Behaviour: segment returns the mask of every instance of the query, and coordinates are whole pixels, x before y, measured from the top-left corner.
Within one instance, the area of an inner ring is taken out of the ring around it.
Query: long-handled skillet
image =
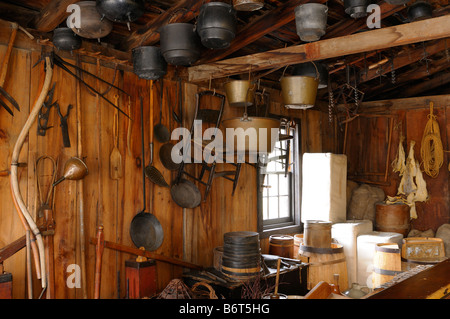
[[[157,218],[152,214],[146,212],[146,203],[145,178],[144,165],[142,164],[143,199],[144,207],[133,219],[130,225],[130,237],[137,248],[144,247],[148,251],[152,251],[158,249],[162,244],[164,237],[164,233],[161,225]],[[143,112],[143,103],[142,96],[140,100],[141,116],[141,124],[142,146],[142,159],[141,163],[144,163],[144,135]]]

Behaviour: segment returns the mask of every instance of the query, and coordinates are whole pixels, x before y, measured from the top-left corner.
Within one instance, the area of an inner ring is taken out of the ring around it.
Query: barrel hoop
[[[394,276],[399,274],[403,272],[401,271],[388,270],[377,268],[378,267],[373,267],[373,272],[374,272],[381,275]]]
[[[410,227],[410,225],[409,224],[405,224],[401,225],[401,224],[394,226],[389,226],[377,224],[375,224],[375,227],[378,228],[382,228],[388,230],[405,229],[409,229]]]
[[[325,254],[330,254],[343,253],[343,247],[331,248],[318,248],[309,246],[301,245],[300,246],[299,250],[301,251],[314,253]]]
[[[344,262],[347,260],[344,258],[340,258],[342,259],[338,259],[329,261],[313,263],[309,263],[309,267],[321,266],[324,265],[330,265]]]
[[[222,270],[231,273],[240,273],[245,274],[252,273],[256,273],[260,272],[261,268],[260,267],[248,268],[243,268],[239,269],[235,268],[230,268],[222,265]]]
[[[270,246],[279,247],[284,247],[286,248],[293,247],[293,244],[287,244],[289,245],[283,244],[281,244],[269,243]]]
[[[386,248],[382,246],[376,246],[376,251],[388,253],[400,253],[400,249],[396,248]]]

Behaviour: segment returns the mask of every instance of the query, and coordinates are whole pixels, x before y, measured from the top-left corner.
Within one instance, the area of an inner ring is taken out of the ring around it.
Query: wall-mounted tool
[[[53,97],[56,83],[54,83],[51,90],[48,93],[46,101],[43,103],[38,115],[37,128],[37,134],[41,136],[45,136],[47,130],[51,128],[52,126],[48,127],[47,124],[48,126],[49,113],[52,107],[55,106],[56,102],[52,104],[53,100]]]
[[[62,130],[63,141],[64,147],[68,148],[71,146],[70,141],[68,129],[68,118],[70,111],[73,107],[70,103],[68,107],[65,115],[62,115],[59,104],[56,101],[56,106],[60,120],[60,126]]]

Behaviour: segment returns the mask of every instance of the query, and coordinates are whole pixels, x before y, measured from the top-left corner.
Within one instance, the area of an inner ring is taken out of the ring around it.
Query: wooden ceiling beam
[[[392,57],[393,61],[393,69],[395,70],[406,66],[443,51],[447,48],[450,48],[450,39],[442,39],[430,44],[424,44],[412,49],[408,49],[401,51],[396,57]],[[360,77],[361,83],[369,81],[392,71],[391,64],[392,63],[388,62],[380,68],[377,67],[372,69],[367,70],[367,77],[363,73]],[[364,73],[364,70],[360,71]]]
[[[132,34],[125,39],[121,49],[124,51],[129,51],[136,47],[147,45],[152,45],[158,42],[160,37],[158,30],[163,26],[170,23],[181,23],[190,21],[196,16],[201,6],[205,3],[211,2],[211,0],[205,0],[201,1],[193,0],[182,0],[165,12],[161,14],[155,19],[149,22],[144,26],[132,32]]]
[[[33,28],[40,32],[49,32],[53,30],[69,16],[69,14],[67,11],[67,7],[71,4],[78,2],[80,0],[52,0],[46,5],[36,17],[33,23]]]
[[[309,1],[305,0],[290,0],[283,5],[261,16],[252,23],[244,27],[236,36],[227,49],[206,51],[201,58],[196,64],[208,63],[220,60],[243,48],[248,45],[266,35],[295,20],[294,8],[301,4]],[[320,0],[317,2],[321,3],[326,2],[326,0]]]
[[[450,15],[438,17],[401,25],[392,27],[377,29],[361,33],[304,44],[226,60],[218,61],[206,64],[194,66],[188,68],[189,80],[193,82],[202,81],[249,72],[249,70],[256,71],[311,61],[315,61],[347,55],[378,50],[420,42],[443,38],[450,37],[450,28],[446,27],[450,24]]]

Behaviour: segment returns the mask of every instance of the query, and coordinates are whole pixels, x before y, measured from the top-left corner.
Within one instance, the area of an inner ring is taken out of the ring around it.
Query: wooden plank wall
[[[414,158],[419,161],[423,172],[423,161],[420,155],[421,143],[425,126],[430,112],[429,101],[434,101],[434,114],[437,118],[444,151],[444,161],[437,177],[433,178],[423,173],[429,195],[429,200],[425,202],[417,202],[416,206],[418,218],[412,220],[411,224],[413,228],[423,231],[431,229],[435,232],[440,225],[450,222],[448,187],[449,175],[449,139],[449,121],[447,113],[448,99],[429,97],[431,98],[413,98],[389,102],[391,111],[382,108],[374,107],[372,111],[368,110],[358,118],[348,123],[348,128],[346,146],[346,153],[348,157],[348,175],[360,175],[353,179],[359,183],[365,183],[383,189],[386,195],[395,196],[400,180],[398,173],[393,173],[391,163],[397,157],[400,134],[402,133],[405,138],[403,145],[407,157],[412,140],[415,141],[414,152]],[[391,146],[388,151],[389,118],[393,118],[393,125]],[[386,165],[388,174],[385,180]]]
[[[113,145],[112,135],[114,108],[82,85],[80,102],[81,114],[77,114],[77,81],[58,67],[54,69],[53,81],[56,85],[54,100],[58,101],[65,115],[69,103],[74,106],[69,115],[70,148],[64,148],[59,119],[55,108],[51,108],[49,122],[50,127],[45,136],[37,136],[37,121],[32,127],[20,155],[20,161],[28,165],[19,169],[21,191],[30,211],[35,218],[39,205],[36,177],[41,178],[44,194],[51,180],[51,168],[45,160],[37,171],[34,164],[40,156],[50,156],[57,161],[57,178],[62,177],[65,162],[72,156],[80,156],[88,166],[89,174],[81,181],[66,180],[56,186],[53,211],[56,225],[54,238],[55,286],[55,298],[81,299],[93,297],[94,285],[95,246],[89,244],[89,238],[95,237],[97,225],[103,224],[106,240],[134,247],[129,234],[129,226],[133,217],[143,209],[142,192],[142,165],[149,164],[149,81],[141,80],[131,72],[124,72],[89,63],[81,63],[84,69],[116,84],[131,95],[130,114],[132,118],[130,152],[128,154],[127,135],[129,121],[125,116],[119,115],[119,147],[123,160],[123,178],[113,181],[109,175],[109,158]],[[210,196],[196,209],[182,209],[171,200],[170,190],[152,184],[146,179],[146,211],[153,213],[162,224],[164,232],[164,243],[155,252],[163,255],[181,259],[207,267],[213,265],[214,248],[223,244],[223,234],[230,231],[250,230],[257,231],[257,218],[256,169],[250,165],[243,165],[236,193],[231,196],[232,182],[222,178],[215,178]],[[19,103],[22,110],[13,117],[0,108],[0,169],[9,169],[12,151],[18,135],[38,94],[39,87],[44,75],[43,63],[31,68],[40,57],[40,52],[22,49],[13,49],[10,66],[6,81],[5,88]],[[126,291],[125,270],[124,261],[135,256],[104,249],[100,298],[124,298]],[[12,203],[8,177],[0,177],[0,248],[26,234]],[[332,151],[329,135],[334,133],[321,128],[321,123],[327,120],[327,116],[317,111],[299,112],[294,117],[306,119],[308,125],[302,125],[303,151]],[[4,270],[13,274],[13,298],[27,298],[25,248],[4,262]],[[86,284],[79,288],[70,288],[67,283],[73,273],[68,266],[75,265],[82,266],[82,251],[80,241],[79,207],[82,203],[84,210],[84,221],[86,265]],[[178,111],[177,82],[173,72],[166,77],[164,84],[168,91],[163,106],[163,124],[173,129],[176,123],[171,116],[171,107]],[[189,128],[195,106],[195,93],[206,88],[200,88],[193,84],[183,83],[183,100],[184,126]],[[179,278],[185,269],[162,262],[157,262],[157,290],[162,291],[173,278]],[[159,160],[158,151],[161,144],[155,139],[154,165],[161,171],[169,183],[176,173],[165,170]],[[143,96],[144,114],[145,157],[141,159],[141,142],[139,96]],[[154,123],[159,122],[160,84],[158,80],[154,85]],[[279,91],[271,102],[271,112],[286,116],[286,112],[280,105]],[[223,119],[242,115],[243,110],[229,107],[226,102]],[[109,87],[86,75],[86,81],[101,92],[105,92]],[[128,113],[128,96],[120,94],[119,106]],[[40,281],[34,278],[33,293],[36,298],[41,294]],[[211,98],[203,103],[216,108],[220,105],[218,100]],[[110,89],[105,96],[112,101],[118,90]],[[0,56],[4,55],[7,46],[0,44]],[[81,136],[77,130],[77,115],[81,122]],[[217,170],[228,169],[227,164],[219,164]],[[78,154],[79,141],[82,152]]]

